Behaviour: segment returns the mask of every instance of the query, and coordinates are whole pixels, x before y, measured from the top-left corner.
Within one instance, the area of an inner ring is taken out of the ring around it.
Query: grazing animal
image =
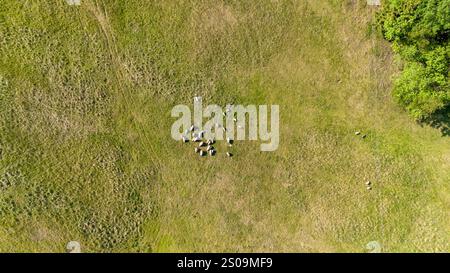
[[[228,137],[227,138],[227,143],[231,145],[233,144],[233,139],[232,139]]]
[[[189,142],[189,139],[187,137],[183,136],[182,137],[182,142],[187,143],[185,142]]]
[[[214,149],[214,147],[209,145],[207,147],[207,151],[215,150]]]
[[[232,157],[234,155],[232,153],[228,152],[226,152],[226,154],[228,157]]]
[[[201,150],[200,150],[199,154],[201,155],[199,156],[203,156],[207,153],[205,151]]]
[[[194,148],[195,153],[198,153],[202,150],[197,147],[195,147],[195,150]]]
[[[214,156],[216,152],[215,150],[209,150],[209,152],[210,156]]]
[[[207,145],[205,142],[200,142],[199,145],[199,147],[203,147]]]

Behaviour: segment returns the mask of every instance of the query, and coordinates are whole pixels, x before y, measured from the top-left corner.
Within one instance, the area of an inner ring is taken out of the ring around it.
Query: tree
[[[406,108],[413,117],[419,120],[429,119],[435,112],[450,106],[450,0],[385,0],[381,9],[377,16],[377,25],[385,39],[392,42],[393,50],[398,54],[404,62],[403,70],[400,76],[395,80],[393,94],[399,103]]]

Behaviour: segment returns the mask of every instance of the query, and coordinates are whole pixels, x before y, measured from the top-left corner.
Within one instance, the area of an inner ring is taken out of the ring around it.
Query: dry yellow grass
[[[2,116],[0,132],[1,157],[0,166],[0,251],[40,251],[63,252],[68,241],[79,240],[84,252],[163,251],[362,252],[369,241],[380,241],[383,251],[449,251],[449,188],[450,142],[436,130],[416,124],[390,100],[390,78],[396,71],[389,46],[367,30],[373,14],[362,1],[103,1],[85,0],[80,7],[70,7],[61,3],[53,6],[45,1],[21,3],[6,1],[0,11],[0,43],[0,112]],[[205,103],[280,104],[280,148],[274,153],[261,153],[257,142],[237,142],[233,150],[236,156],[230,159],[221,154],[214,158],[200,158],[194,154],[192,145],[173,142],[170,138],[170,109],[177,104],[192,104],[193,95],[202,95]],[[353,134],[361,130],[368,137],[364,140]],[[366,180],[373,182],[372,192],[365,189]]]

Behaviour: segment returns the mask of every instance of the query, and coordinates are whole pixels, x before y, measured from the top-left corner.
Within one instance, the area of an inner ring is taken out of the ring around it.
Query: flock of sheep
[[[192,125],[189,130],[186,130],[185,135],[182,135],[181,139],[183,143],[189,143],[187,142],[191,141],[194,143],[198,143],[198,146],[194,148],[195,153],[199,154],[202,157],[207,155],[211,156],[215,156],[217,152],[217,151],[213,145],[213,144],[217,143],[216,142],[214,138],[206,140],[204,139],[205,135],[205,131],[196,132],[197,128],[193,125]],[[227,136],[227,142],[230,148],[233,144],[233,140],[228,137]],[[230,152],[226,152],[227,157],[231,157],[234,155]],[[186,135],[192,135],[192,138],[190,138]]]

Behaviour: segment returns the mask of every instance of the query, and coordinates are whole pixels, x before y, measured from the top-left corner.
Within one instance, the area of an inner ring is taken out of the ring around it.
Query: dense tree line
[[[435,113],[444,109],[448,109],[450,105],[450,35],[450,0],[385,0],[377,16],[377,24],[384,38],[392,43],[394,51],[401,56],[403,66],[402,73],[395,81],[393,93],[398,102],[407,109],[414,118],[420,120],[428,119]]]

